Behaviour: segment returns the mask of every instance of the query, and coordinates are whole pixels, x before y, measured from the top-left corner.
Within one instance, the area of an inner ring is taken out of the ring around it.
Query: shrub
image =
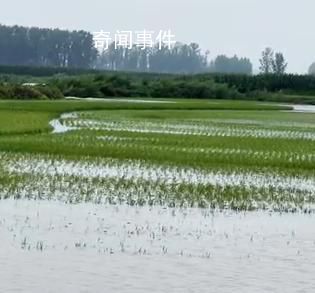
[[[39,91],[34,87],[28,86],[24,86],[16,85],[12,87],[12,97],[13,99],[28,100],[32,100],[30,99],[36,100],[49,99],[44,94]]]
[[[34,88],[49,99],[53,100],[62,99],[64,98],[64,96],[60,90],[56,87],[52,86],[37,86]]]
[[[9,99],[11,95],[10,90],[9,92],[9,87],[2,84],[0,84],[0,99]]]
[[[64,97],[62,93],[58,88],[51,86],[25,86],[13,84],[0,84],[0,99],[4,100],[5,99],[29,100],[55,99],[61,99]]]

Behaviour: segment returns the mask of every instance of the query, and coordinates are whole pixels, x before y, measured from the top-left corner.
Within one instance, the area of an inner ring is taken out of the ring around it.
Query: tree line
[[[35,66],[69,68],[91,68],[104,70],[121,71],[146,72],[173,73],[190,73],[213,72],[235,73],[252,74],[252,65],[249,59],[245,58],[238,58],[237,56],[229,57],[222,55],[218,56],[214,61],[209,62],[209,51],[203,52],[197,43],[185,44],[177,42],[172,48],[155,46],[144,50],[134,45],[131,49],[121,48],[116,48],[115,43],[110,44],[109,49],[103,52],[98,52],[95,47],[92,34],[85,31],[71,31],[56,29],[50,29],[33,27],[11,26],[0,25],[0,64],[11,66]]]
[[[92,34],[82,30],[76,31],[31,27],[0,25],[0,64],[11,66],[37,66],[76,69],[74,68],[119,71],[144,72],[173,73],[189,74],[210,72],[214,73],[241,74],[251,75],[253,71],[253,66],[249,58],[244,57],[220,55],[211,60],[209,51],[203,52],[197,43],[186,44],[178,42],[170,49],[166,47],[159,48],[158,45],[143,50],[135,45],[130,49],[120,47],[116,48],[115,43],[110,44],[108,49],[99,53],[95,47]],[[288,65],[283,54],[268,47],[262,52],[260,60],[260,73],[281,75],[285,73]],[[309,68],[309,74],[315,75],[315,61]]]
[[[278,101],[286,102],[293,101],[297,103],[315,103],[315,99],[310,97],[315,95],[315,76],[287,74],[280,75],[274,74],[262,75],[228,74],[208,73],[192,75],[177,75],[126,73],[113,73],[104,73],[92,74],[64,78],[56,77],[51,78],[48,83],[54,87],[58,88],[65,96],[92,97],[104,98],[109,97],[140,97],[163,98],[188,98],[211,99],[245,99],[265,101]],[[286,94],[293,94],[292,98]]]
[[[107,49],[101,53],[96,63],[96,68],[104,70],[121,71],[155,72],[164,73],[184,73],[189,74],[205,72],[239,73],[248,74],[252,74],[252,64],[248,58],[240,58],[236,56],[230,57],[223,55],[219,55],[213,61],[209,62],[209,51],[203,52],[197,43],[186,44],[178,42],[171,48],[165,47],[160,48],[158,44],[150,48],[143,50],[135,45],[131,48],[116,48],[114,41]]]
[[[94,46],[93,36],[88,32],[82,30],[78,31],[71,31],[55,29],[46,29],[34,27],[30,28],[19,26],[10,26],[0,25],[0,64],[14,66],[18,65],[39,66],[64,67],[75,68],[88,68],[94,63],[97,57],[97,51]]]
[[[271,73],[269,74],[265,74],[253,75],[251,76],[238,74],[238,75],[225,74],[199,75],[199,78],[207,79],[212,78],[215,82],[220,83],[227,84],[229,87],[234,88],[241,93],[249,93],[253,94],[258,91],[262,93],[273,92],[282,92],[292,94],[306,94],[315,95],[315,77],[310,75],[286,74],[279,74]]]
[[[104,98],[109,97],[139,97],[182,98],[221,99],[245,99],[302,103],[315,103],[314,94],[315,96],[315,76],[309,75],[280,74],[264,74],[256,75],[208,73],[190,75],[131,72],[121,72],[77,69],[36,67],[20,67],[0,66],[0,99],[48,99],[61,98],[65,96],[90,97]],[[17,69],[16,74],[11,70],[7,74],[6,69]],[[29,86],[30,82],[37,86]],[[25,72],[29,75],[21,75]],[[286,94],[294,94],[289,96]]]

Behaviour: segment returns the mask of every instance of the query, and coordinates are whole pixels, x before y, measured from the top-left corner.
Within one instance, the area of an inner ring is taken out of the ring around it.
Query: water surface
[[[170,209],[158,207],[136,207],[84,204],[72,205],[46,201],[6,200],[0,202],[0,269],[1,273],[0,292],[314,292],[315,288],[315,216],[302,214],[283,214],[263,212],[238,213],[234,212],[216,212],[198,209]]]

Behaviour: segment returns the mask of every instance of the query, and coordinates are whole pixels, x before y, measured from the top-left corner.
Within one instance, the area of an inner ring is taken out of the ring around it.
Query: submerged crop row
[[[215,121],[207,120],[202,122],[194,121],[157,121],[135,120],[96,120],[77,117],[75,115],[71,116],[64,116],[59,120],[53,120],[51,124],[55,133],[68,131],[85,129],[94,130],[119,131],[142,133],[151,133],[170,134],[181,135],[204,136],[235,137],[271,138],[294,139],[310,140],[315,141],[315,133],[313,129],[302,124],[302,128],[297,124],[281,124],[281,126],[267,123],[263,125],[250,123],[244,124],[232,121],[224,123],[215,123]]]
[[[198,206],[218,208],[249,209],[300,210],[312,210],[312,206],[315,201],[315,181],[313,177],[290,177],[277,174],[252,173],[216,171],[211,172],[190,168],[169,167],[150,164],[140,161],[126,161],[107,159],[92,161],[74,161],[62,160],[41,156],[16,156],[1,154],[1,166],[3,174],[1,184],[1,197],[59,199],[68,202],[90,201],[99,203],[103,203],[154,204],[159,204],[173,206]]]

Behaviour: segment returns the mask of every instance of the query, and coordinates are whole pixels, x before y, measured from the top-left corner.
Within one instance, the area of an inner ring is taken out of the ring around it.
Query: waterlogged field
[[[91,99],[53,102],[0,102],[0,233],[3,239],[0,243],[0,268],[6,267],[6,280],[19,279],[16,291],[42,292],[43,283],[33,280],[36,275],[46,276],[52,287],[51,291],[72,292],[102,292],[115,289],[124,292],[170,291],[175,292],[209,292],[210,287],[216,292],[233,292],[242,290],[291,292],[315,290],[312,274],[315,256],[315,235],[313,231],[315,199],[315,115],[312,108],[291,107],[251,102],[172,100],[130,100],[126,99],[101,101]],[[58,275],[47,276],[51,270],[64,274],[72,273],[67,282],[57,284],[53,281]],[[11,291],[11,281],[0,285],[0,291]],[[15,254],[20,258],[14,265],[10,261]],[[32,271],[27,268],[31,261],[36,260]],[[17,265],[23,274],[15,272]]]

